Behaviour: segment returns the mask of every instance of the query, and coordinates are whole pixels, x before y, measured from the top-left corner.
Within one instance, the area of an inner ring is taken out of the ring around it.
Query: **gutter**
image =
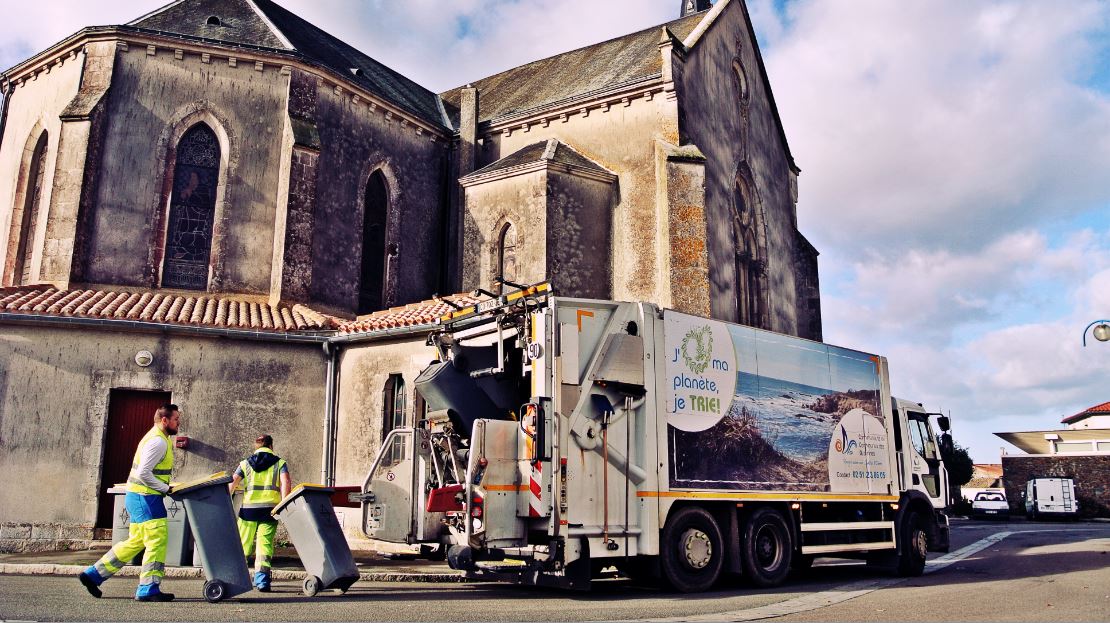
[[[322,444],[323,451],[321,461],[321,484],[328,487],[335,486],[335,470],[338,414],[337,405],[338,381],[338,361],[341,348],[333,346],[326,340],[322,345],[323,351],[327,357],[324,433]]]

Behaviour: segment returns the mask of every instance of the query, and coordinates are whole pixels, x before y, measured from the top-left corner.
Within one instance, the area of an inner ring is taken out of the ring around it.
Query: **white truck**
[[[1027,517],[1032,520],[1049,517],[1074,518],[1078,516],[1078,504],[1076,500],[1074,480],[1070,478],[1044,477],[1029,479],[1026,484],[1026,488],[1023,493],[1025,509]]]
[[[361,489],[363,532],[370,538],[400,543],[440,544],[452,567],[474,577],[583,589],[603,570],[613,567],[630,576],[651,576],[682,592],[707,591],[725,574],[741,575],[758,587],[774,586],[818,556],[860,558],[893,566],[901,575],[921,574],[928,551],[948,551],[948,479],[935,435],[922,405],[890,397],[885,358],[789,336],[661,309],[652,304],[559,298],[541,283],[447,315],[429,339],[441,355],[414,383],[429,408],[415,428],[394,429],[387,437]]]

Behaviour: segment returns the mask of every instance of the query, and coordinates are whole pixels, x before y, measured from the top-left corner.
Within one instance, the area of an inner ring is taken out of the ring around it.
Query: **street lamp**
[[[1086,347],[1086,336],[1091,327],[1095,327],[1091,332],[1093,337],[1099,341],[1104,342],[1110,340],[1110,320],[1096,320],[1088,325],[1085,329],[1083,335],[1083,346]]]

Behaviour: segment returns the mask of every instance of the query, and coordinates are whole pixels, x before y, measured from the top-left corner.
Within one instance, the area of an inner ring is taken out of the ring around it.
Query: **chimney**
[[[477,157],[477,139],[479,96],[477,89],[468,84],[461,90],[460,105],[460,115],[459,130],[460,134],[458,170],[458,177],[464,176],[474,171]]]

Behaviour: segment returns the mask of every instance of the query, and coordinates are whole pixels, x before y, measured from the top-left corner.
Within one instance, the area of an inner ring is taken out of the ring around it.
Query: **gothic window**
[[[749,86],[745,70],[739,56],[733,60],[733,67],[734,77],[737,87],[738,98],[742,106],[746,107],[750,102],[750,93]]]
[[[40,136],[33,151],[28,172],[25,201],[17,231],[14,217],[12,231],[15,236],[16,247],[14,261],[13,285],[26,285],[32,282],[31,268],[34,242],[44,189],[48,135],[44,130]]]
[[[498,237],[497,258],[496,276],[506,281],[515,282],[517,277],[517,260],[516,256],[517,240],[515,229],[511,223],[506,223],[502,228]],[[502,284],[502,293],[510,288]]]
[[[359,301],[357,313],[364,314],[383,309],[385,302],[384,290],[387,255],[387,236],[389,203],[388,190],[384,176],[379,169],[370,175],[365,192]]]
[[[765,263],[760,251],[759,240],[759,222],[744,181],[738,179],[734,191],[734,229],[736,245],[736,273],[737,321],[742,324],[757,327],[764,327],[765,321],[763,299]]]
[[[198,290],[207,290],[215,206],[218,185],[221,150],[216,134],[205,123],[198,123],[188,130],[179,141],[176,152],[162,282],[164,287]]]

